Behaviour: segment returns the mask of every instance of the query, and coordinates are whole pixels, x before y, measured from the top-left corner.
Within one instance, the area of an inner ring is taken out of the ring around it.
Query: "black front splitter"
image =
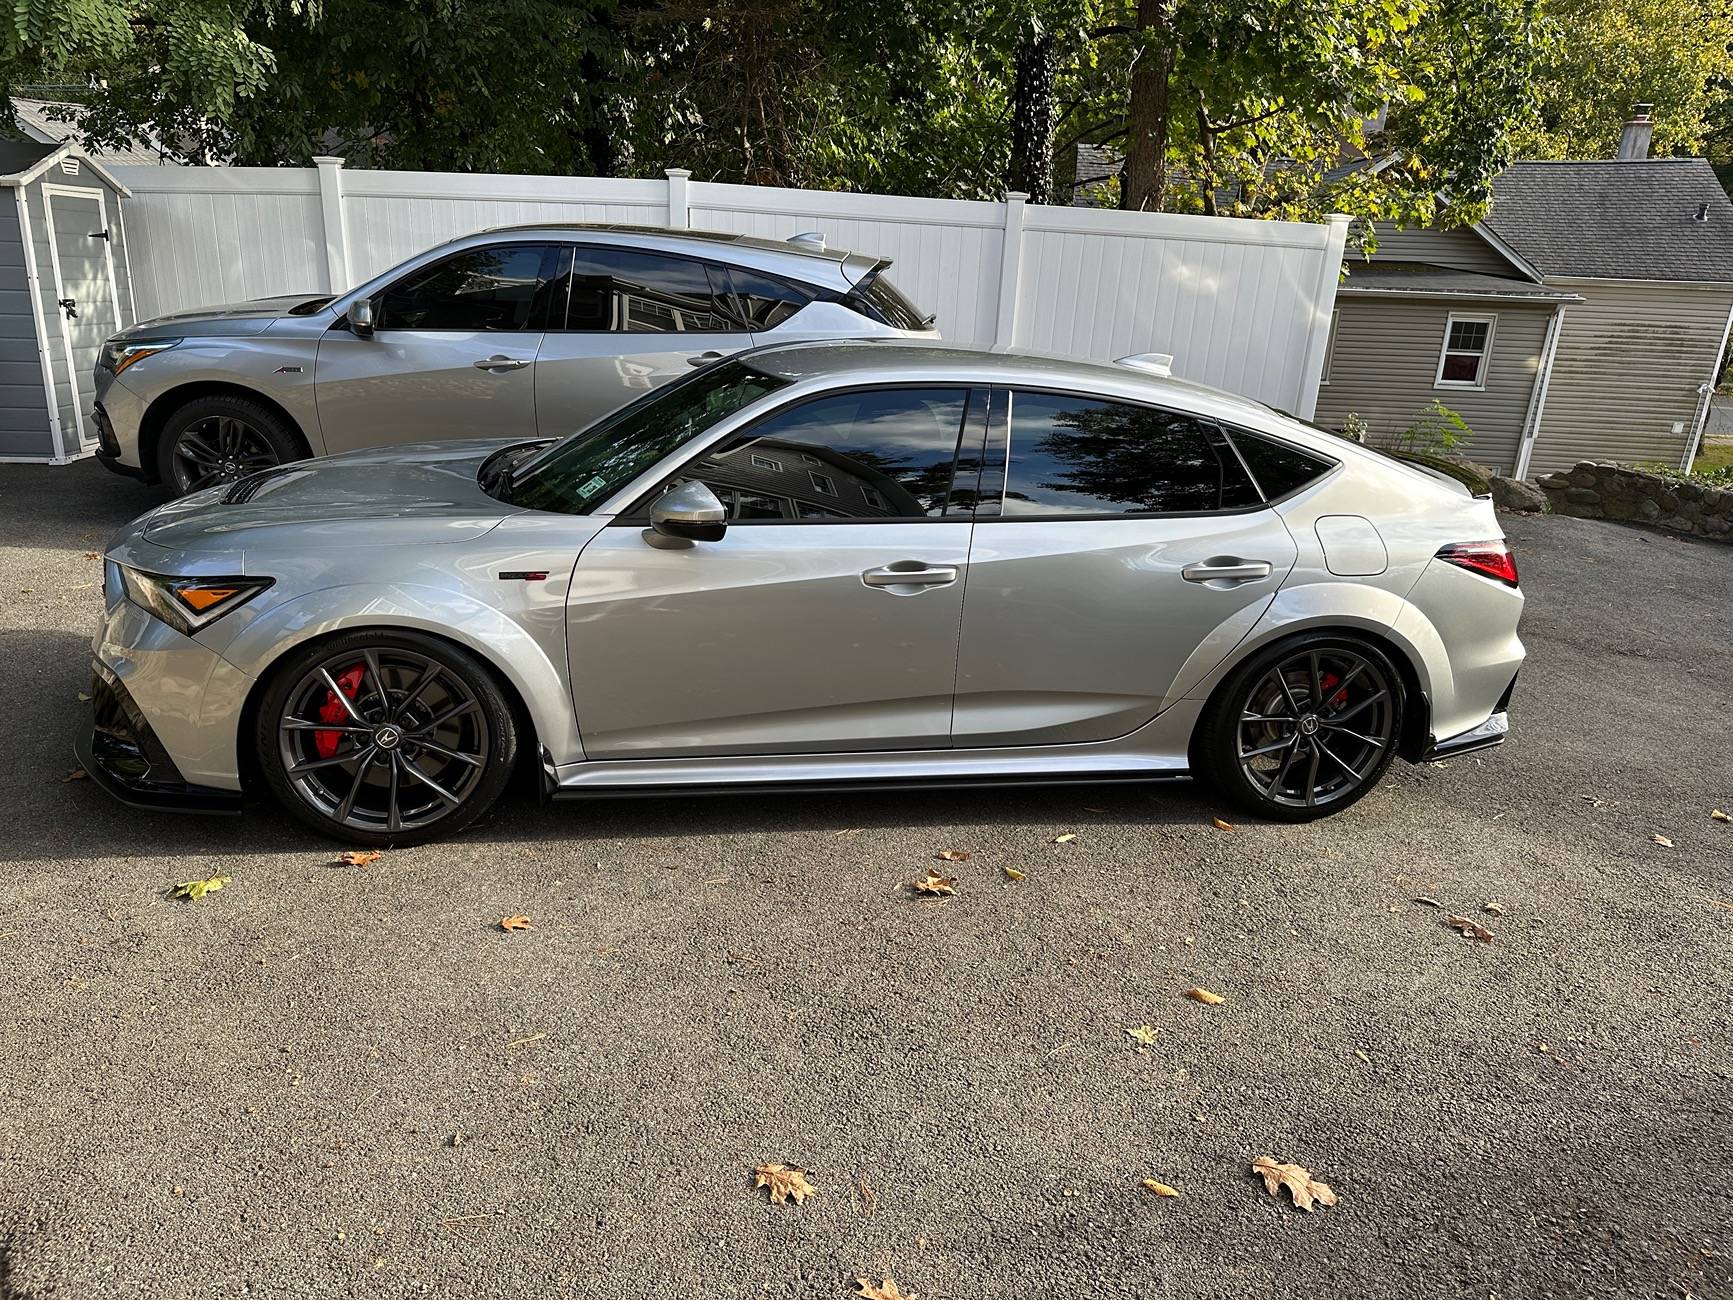
[[[242,811],[242,794],[238,792],[180,782],[161,782],[129,777],[105,764],[98,748],[95,730],[93,726],[82,730],[75,741],[74,750],[80,765],[89,778],[110,795],[127,806],[153,811],[208,815],[235,815]]]

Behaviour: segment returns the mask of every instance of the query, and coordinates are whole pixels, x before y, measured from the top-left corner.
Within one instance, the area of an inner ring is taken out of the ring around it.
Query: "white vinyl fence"
[[[1347,223],[1341,216],[1321,225],[1028,205],[1015,193],[1004,202],[955,201],[707,183],[674,169],[664,181],[347,170],[333,157],[307,169],[112,167],[134,193],[123,207],[138,314],[141,320],[171,311],[285,293],[340,292],[437,243],[489,227],[534,222],[600,222],[723,230],[776,238],[818,230],[831,245],[894,259],[890,278],[937,319],[946,338],[1103,359],[1144,352],[1172,353],[1176,374],[1311,416],[1322,373]]]

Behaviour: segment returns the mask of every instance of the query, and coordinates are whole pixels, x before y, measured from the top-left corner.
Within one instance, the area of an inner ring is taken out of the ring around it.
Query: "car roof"
[[[840,271],[846,283],[852,284],[870,271],[890,265],[890,259],[825,246],[818,242],[794,242],[794,238],[767,238],[735,232],[608,223],[559,222],[519,224],[492,228],[461,237],[516,235],[563,235],[581,239],[607,238],[632,246],[685,251],[702,256],[715,256],[725,247],[732,256],[728,260],[762,269],[779,270],[796,277],[809,277],[822,267],[827,280]]]
[[[1164,404],[1232,420],[1262,422],[1287,416],[1261,403],[1190,381],[1115,362],[1094,361],[993,345],[928,342],[891,337],[871,340],[794,342],[769,345],[736,355],[755,369],[793,383],[833,379],[907,383],[923,380],[1068,388]]]

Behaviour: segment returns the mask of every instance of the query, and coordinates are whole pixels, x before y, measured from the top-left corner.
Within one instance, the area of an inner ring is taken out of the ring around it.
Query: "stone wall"
[[[1569,471],[1538,477],[1536,483],[1545,494],[1554,513],[1576,517],[1631,521],[1716,539],[1733,540],[1733,489],[1716,488],[1608,462],[1580,462]]]

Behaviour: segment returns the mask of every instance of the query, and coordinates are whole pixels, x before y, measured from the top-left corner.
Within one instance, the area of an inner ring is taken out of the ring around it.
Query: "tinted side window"
[[[1285,496],[1317,479],[1334,466],[1332,461],[1295,447],[1240,430],[1234,430],[1231,435],[1234,445],[1254,476],[1265,497],[1272,500]]]
[[[933,319],[918,308],[880,273],[872,273],[855,288],[850,295],[862,311],[871,318],[897,329],[920,330],[929,328]]]
[[[682,473],[681,478],[702,480],[729,508],[731,520],[879,520],[936,518],[944,515],[967,404],[967,389],[938,388],[858,391],[817,399],[771,416]]]
[[[805,289],[741,268],[710,267],[710,276],[721,294],[725,294],[733,315],[747,323],[753,330],[762,331],[775,328],[812,301],[815,295]]]
[[[1011,395],[1010,449],[1002,514],[1006,516],[1052,516],[1200,512],[1258,505],[1260,496],[1217,425],[1185,414],[1074,396],[1020,391]]]
[[[573,251],[572,260],[555,295],[567,301],[565,329],[582,332],[742,332],[745,327],[730,316],[725,304],[718,302],[703,263],[642,252],[579,245]]]
[[[380,295],[377,328],[466,331],[516,331],[543,327],[552,263],[560,250],[550,245],[510,244],[470,250],[411,273]]]

